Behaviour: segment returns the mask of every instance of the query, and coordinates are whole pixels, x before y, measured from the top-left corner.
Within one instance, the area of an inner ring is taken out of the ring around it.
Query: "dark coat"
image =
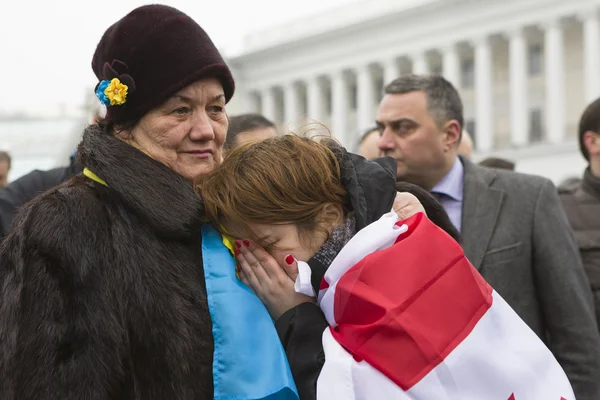
[[[584,174],[583,180],[576,183],[559,188],[559,194],[569,221],[574,232],[575,237],[581,256],[584,268],[589,280],[594,298],[597,324],[600,328],[600,178],[594,176],[588,168]]]
[[[69,166],[56,168],[45,171],[35,170],[10,183],[7,187],[0,189],[0,238],[2,238],[8,231],[14,217],[19,208],[36,196],[50,189],[63,183],[76,174],[81,172],[81,168],[73,161]]]
[[[297,386],[301,400],[311,400],[316,399],[316,388],[317,380],[325,360],[322,343],[323,332],[329,325],[319,306],[313,303],[304,303],[290,310],[281,316],[276,322],[276,326],[278,333],[286,352],[293,376]],[[342,162],[342,180],[349,194],[350,205],[356,216],[356,229],[360,230],[391,210],[395,196],[396,166],[395,160],[388,158],[384,158],[373,161],[367,161],[360,156],[349,154]],[[308,260],[312,270],[313,286],[318,287],[328,266],[321,265],[314,260]]]
[[[481,167],[461,158],[464,165],[464,179],[462,215],[461,243],[467,257],[488,283],[496,290],[521,318],[548,346],[568,376],[578,400],[600,400],[600,336],[596,326],[592,296],[574,238],[554,185],[548,179],[504,170]]]
[[[213,346],[211,321],[207,304],[202,261],[200,227],[201,205],[189,182],[163,165],[93,125],[86,130],[78,152],[80,161],[108,183],[108,188],[81,175],[35,199],[22,208],[0,249],[0,397],[4,400],[116,400],[196,400],[213,398],[212,362]]]

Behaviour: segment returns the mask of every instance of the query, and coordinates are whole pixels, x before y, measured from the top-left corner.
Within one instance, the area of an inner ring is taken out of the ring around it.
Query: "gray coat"
[[[490,284],[549,347],[569,377],[578,400],[600,400],[600,336],[596,326],[592,296],[589,284],[584,272],[577,247],[554,185],[545,178],[477,166],[462,158],[465,170],[462,222],[462,244],[468,258]]]

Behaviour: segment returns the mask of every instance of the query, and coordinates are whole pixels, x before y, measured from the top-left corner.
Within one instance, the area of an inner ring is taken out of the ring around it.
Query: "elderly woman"
[[[107,108],[106,120],[87,128],[77,153],[85,173],[25,205],[0,249],[0,396],[3,400],[52,399],[71,400],[156,399],[191,400],[221,398],[252,399],[293,399],[298,398],[286,359],[270,317],[258,299],[235,278],[235,262],[220,235],[202,221],[203,207],[190,181],[213,170],[220,162],[228,124],[225,106],[234,93],[234,84],[230,71],[206,33],[190,17],[171,7],[153,5],[137,8],[107,29],[97,47],[91,64],[98,81],[95,94]]]

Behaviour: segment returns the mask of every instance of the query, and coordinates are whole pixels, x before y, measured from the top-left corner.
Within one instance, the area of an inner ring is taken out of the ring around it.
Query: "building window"
[[[474,86],[475,71],[474,70],[474,59],[463,59],[461,63],[461,86],[464,88],[473,88]]]
[[[442,69],[442,65],[440,64],[434,64],[431,68],[431,74],[434,75],[441,76],[443,71]]]
[[[530,76],[539,76],[542,72],[543,61],[543,57],[542,46],[539,44],[534,44],[529,46],[528,57],[528,67],[529,65],[528,71]]]
[[[466,120],[465,123],[464,129],[468,132],[471,137],[473,144],[474,147],[476,147],[477,138],[476,131],[476,125],[475,120],[470,119],[472,120]]]
[[[358,99],[357,85],[356,84],[352,84],[349,89],[350,95],[350,102],[351,110],[355,110],[357,109]]]
[[[538,142],[542,141],[543,137],[543,115],[541,109],[532,109],[529,114],[530,132],[530,142]]]

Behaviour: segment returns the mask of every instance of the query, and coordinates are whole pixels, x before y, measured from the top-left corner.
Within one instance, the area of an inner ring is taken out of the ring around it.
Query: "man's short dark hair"
[[[581,117],[579,125],[579,140],[580,150],[585,159],[589,162],[589,152],[585,145],[584,140],[584,135],[587,131],[591,131],[596,133],[600,133],[600,97],[587,106]]]
[[[233,116],[229,118],[229,126],[225,143],[225,149],[229,149],[233,147],[237,136],[240,133],[262,128],[268,128],[275,127],[275,124],[260,114],[243,114],[241,115]]]
[[[9,153],[5,151],[0,151],[0,162],[7,162],[8,164],[9,170],[11,166],[11,158]]]
[[[479,165],[490,168],[502,169],[514,171],[515,167],[515,163],[511,161],[505,159],[494,157],[490,157],[480,161]]]
[[[385,94],[404,94],[419,91],[423,92],[427,95],[428,107],[429,112],[440,127],[445,123],[451,120],[456,120],[459,125],[461,138],[464,124],[463,107],[462,101],[458,92],[452,84],[441,76],[433,75],[408,75],[396,79],[385,87]]]

